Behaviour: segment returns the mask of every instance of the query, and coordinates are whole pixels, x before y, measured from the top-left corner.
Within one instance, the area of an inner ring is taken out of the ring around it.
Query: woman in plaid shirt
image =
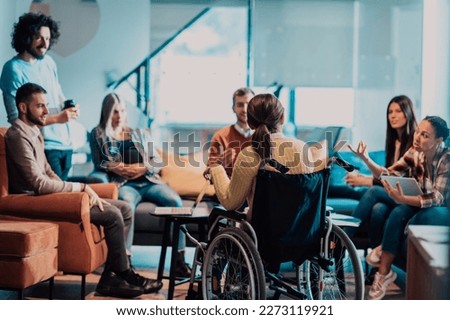
[[[396,175],[408,175],[416,178],[424,194],[416,196],[405,196],[400,186],[391,186],[386,181],[382,181],[384,188],[389,195],[398,205],[392,211],[387,221],[382,241],[382,245],[372,250],[366,259],[369,264],[379,268],[369,293],[369,299],[380,299],[384,297],[388,285],[394,282],[397,274],[390,267],[400,249],[400,244],[404,234],[404,230],[409,220],[419,211],[432,207],[450,207],[450,191],[448,186],[450,171],[450,149],[444,146],[444,142],[450,134],[446,121],[437,116],[427,116],[419,124],[414,136],[413,146],[393,165],[387,169],[370,163],[367,164],[376,178],[385,173]],[[364,160],[367,159],[366,145],[361,141],[354,152]]]

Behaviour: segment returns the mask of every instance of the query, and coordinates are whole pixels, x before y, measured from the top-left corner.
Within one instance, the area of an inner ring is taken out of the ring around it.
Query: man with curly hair
[[[66,180],[72,165],[72,156],[73,148],[70,136],[69,120],[78,118],[79,112],[79,106],[62,110],[65,99],[59,82],[56,63],[47,53],[56,42],[60,35],[58,23],[50,17],[43,14],[31,13],[24,13],[14,25],[11,44],[18,54],[4,64],[0,79],[0,84],[7,113],[8,120],[12,125],[18,117],[18,113],[15,103],[15,97],[17,89],[26,83],[31,82],[36,83],[45,88],[48,93],[49,107],[49,114],[46,126],[41,128],[44,138],[46,156],[53,170],[61,179]]]

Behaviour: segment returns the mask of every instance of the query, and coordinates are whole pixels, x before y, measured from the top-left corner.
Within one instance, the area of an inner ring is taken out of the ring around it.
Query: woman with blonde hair
[[[110,181],[119,184],[119,198],[129,202],[133,209],[141,200],[152,202],[159,206],[181,207],[182,201],[179,195],[158,176],[162,166],[162,161],[152,142],[149,129],[131,129],[127,123],[127,111],[124,101],[115,93],[110,93],[103,99],[100,121],[97,127],[93,129],[90,135],[90,142],[93,162],[96,170],[106,172]],[[190,271],[184,260],[185,238],[184,232],[180,234],[178,253],[176,264],[176,275],[182,277],[190,277]],[[127,240],[127,247],[130,251],[133,238],[133,226]]]

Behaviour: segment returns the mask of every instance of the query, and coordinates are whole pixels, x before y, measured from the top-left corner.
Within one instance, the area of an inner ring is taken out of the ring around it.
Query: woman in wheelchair
[[[217,196],[222,206],[229,210],[235,210],[241,207],[246,200],[249,205],[247,213],[247,220],[251,222],[254,189],[258,171],[265,160],[273,159],[290,169],[289,174],[309,173],[314,171],[314,167],[308,162],[309,151],[305,143],[297,139],[285,137],[282,133],[282,128],[285,118],[285,109],[277,98],[271,94],[259,94],[252,98],[249,103],[247,112],[248,124],[255,131],[252,137],[252,145],[242,150],[235,163],[230,181],[223,166],[217,165],[211,168],[211,180],[214,185]],[[268,162],[265,167],[270,170],[277,170],[276,168],[270,169]]]
[[[285,137],[282,133],[282,128],[285,118],[285,111],[279,100],[272,94],[258,94],[250,100],[247,111],[248,123],[254,131],[251,144],[240,152],[235,163],[231,179],[227,175],[225,169],[218,163],[210,169],[210,177],[221,205],[228,211],[212,211],[219,217],[210,230],[216,230],[220,217],[227,221],[233,221],[230,228],[224,228],[217,233],[210,231],[210,242],[206,247],[202,273],[204,299],[263,299],[265,295],[265,276],[271,281],[270,289],[275,287],[275,298],[281,293],[294,298],[347,299],[349,294],[359,299],[363,296],[363,280],[360,262],[352,243],[342,230],[331,223],[325,216],[325,203],[328,186],[329,169],[321,170],[326,168],[325,160],[313,162],[308,146],[298,139]],[[301,287],[301,274],[307,274],[308,285],[311,276],[320,274],[321,288],[334,288],[327,291],[327,298],[321,293],[316,295],[309,284],[305,292]],[[287,284],[286,279],[279,276],[280,264],[289,261],[296,263],[298,276],[294,283],[297,287]],[[344,276],[344,264],[352,269],[354,274],[352,289],[346,292]],[[241,207],[246,201],[249,206],[245,214],[233,212]],[[332,276],[324,276],[322,272],[331,275],[331,260],[335,261]],[[305,269],[299,270],[307,262]],[[344,255],[348,261],[344,263]]]

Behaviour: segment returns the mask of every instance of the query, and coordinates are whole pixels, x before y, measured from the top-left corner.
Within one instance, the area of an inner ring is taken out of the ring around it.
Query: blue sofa
[[[333,207],[334,211],[342,214],[351,215],[358,204],[361,197],[368,188],[366,187],[351,187],[346,184],[344,179],[347,173],[344,169],[336,165],[333,165],[331,172],[329,191],[327,199],[327,205]],[[359,229],[353,238],[353,242],[358,249],[363,249],[366,253],[370,246],[368,232],[369,222],[365,222]],[[363,161],[350,151],[339,152],[339,155],[342,159],[355,166],[360,173],[366,175],[371,175],[370,171]],[[368,154],[377,164],[384,164],[385,160],[385,151],[375,151]]]
[[[366,187],[351,187],[346,184],[344,179],[347,173],[344,169],[336,165],[333,165],[331,172],[330,182],[327,203],[329,206],[333,207],[335,211],[339,213],[351,215],[359,200],[362,195],[367,189]],[[361,174],[367,175],[371,175],[370,171],[362,160],[355,155],[350,151],[345,151],[338,154],[342,159],[355,166]],[[382,165],[385,161],[385,151],[375,151],[368,154],[375,162]]]

